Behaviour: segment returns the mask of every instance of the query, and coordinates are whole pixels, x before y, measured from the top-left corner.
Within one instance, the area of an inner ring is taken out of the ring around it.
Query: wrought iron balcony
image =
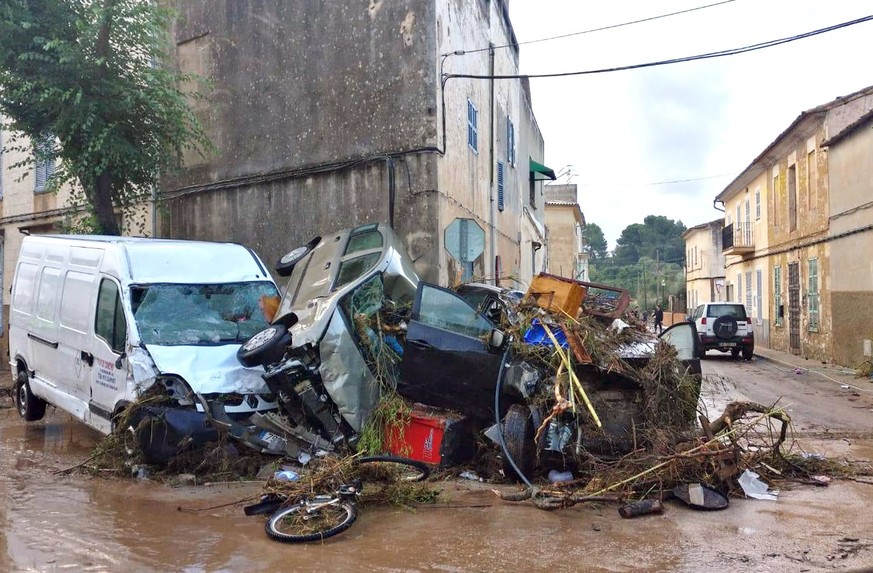
[[[741,255],[754,253],[754,235],[751,223],[744,223],[733,223],[723,228],[722,233],[723,254],[727,255]]]

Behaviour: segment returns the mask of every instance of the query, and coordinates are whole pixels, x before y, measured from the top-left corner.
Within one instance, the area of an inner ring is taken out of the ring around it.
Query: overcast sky
[[[579,201],[587,220],[602,226],[611,250],[623,229],[650,214],[663,215],[692,226],[721,217],[712,205],[714,197],[803,111],[873,84],[873,25],[871,21],[783,45],[735,56],[627,71],[562,78],[531,80],[534,111],[545,141],[545,163],[557,171],[573,165],[571,182],[579,185]],[[657,61],[739,47],[799,34],[873,14],[873,2],[865,0],[738,0],[685,14],[594,33],[529,44],[524,42],[617,24],[715,3],[720,0],[614,0],[607,2],[571,0],[510,0],[510,14],[521,51],[521,74],[579,71]],[[698,180],[656,185],[662,181]]]

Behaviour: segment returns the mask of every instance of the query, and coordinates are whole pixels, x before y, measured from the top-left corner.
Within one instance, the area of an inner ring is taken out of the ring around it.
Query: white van
[[[103,433],[111,432],[113,416],[156,382],[167,396],[169,409],[186,412],[185,423],[194,429],[209,428],[195,394],[222,399],[229,414],[243,415],[276,408],[262,377],[262,368],[243,368],[235,357],[240,344],[269,325],[258,303],[262,296],[278,296],[276,285],[255,252],[238,244],[118,237],[37,235],[24,237],[15,271],[9,325],[10,361],[19,413],[28,421],[42,419],[48,402]]]

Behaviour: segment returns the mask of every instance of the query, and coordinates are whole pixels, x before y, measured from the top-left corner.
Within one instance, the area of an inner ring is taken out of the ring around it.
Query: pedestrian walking
[[[654,314],[654,327],[655,331],[659,334],[663,332],[663,311],[660,305],[657,305]]]

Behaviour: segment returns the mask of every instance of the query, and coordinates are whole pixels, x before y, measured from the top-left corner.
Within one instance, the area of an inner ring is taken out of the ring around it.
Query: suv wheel
[[[752,359],[753,355],[753,347],[751,346],[747,346],[742,349],[742,353],[743,359],[749,361]]]
[[[718,338],[724,340],[728,340],[732,338],[737,334],[738,328],[737,320],[733,317],[728,315],[723,315],[716,319],[713,325],[713,334]]]
[[[734,359],[738,358],[738,357],[740,354],[741,349],[737,348],[735,348],[731,350],[731,354]]]

